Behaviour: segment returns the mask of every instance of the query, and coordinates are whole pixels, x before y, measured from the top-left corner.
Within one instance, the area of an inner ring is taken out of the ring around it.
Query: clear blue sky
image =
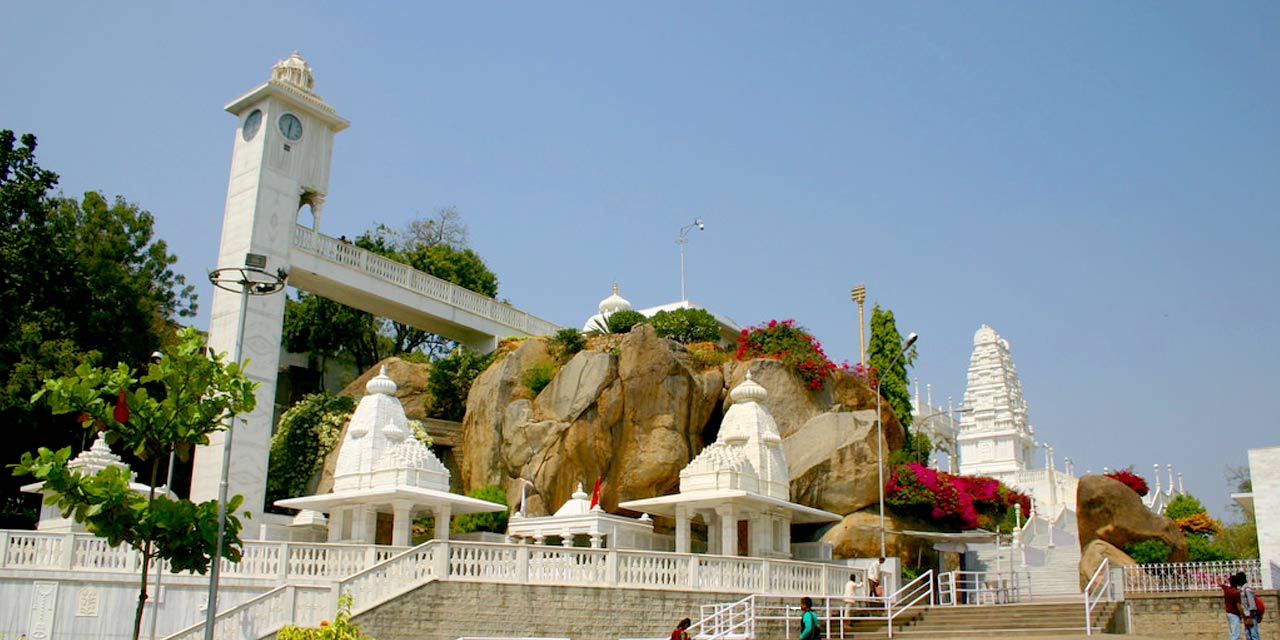
[[[961,397],[974,331],[987,322],[1011,342],[1037,434],[1083,470],[1133,465],[1150,480],[1151,465],[1171,463],[1217,516],[1226,513],[1224,466],[1245,464],[1247,448],[1280,445],[1272,402],[1280,356],[1277,241],[1280,237],[1280,4],[1272,2],[864,3],[361,3],[8,3],[1,53],[0,127],[39,135],[41,163],[59,173],[68,196],[95,188],[150,209],[187,278],[200,284],[203,327],[211,299],[204,275],[215,259],[236,119],[221,106],[267,78],[272,64],[298,48],[316,72],[316,91],[353,124],[338,137],[322,231],[353,236],[380,222],[393,226],[451,204],[466,216],[474,247],[501,278],[500,297],[559,324],[579,326],[616,280],[637,308],[679,298],[678,229],[701,216],[708,228],[688,238],[688,297],[745,324],[792,317],[815,333],[835,359],[857,360],[856,314],[848,289],[865,281],[869,299],[895,311],[901,330],[921,333],[916,374],[935,388],[935,401]]]

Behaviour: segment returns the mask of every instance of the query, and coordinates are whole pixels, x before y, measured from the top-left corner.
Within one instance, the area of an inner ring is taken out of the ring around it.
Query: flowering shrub
[[[1202,535],[1207,536],[1220,534],[1222,530],[1221,525],[1213,518],[1204,512],[1201,512],[1177,519],[1175,522],[1180,529],[1185,533]]]
[[[1030,497],[1004,486],[995,479],[975,476],[958,476],[938,471],[918,463],[908,463],[892,467],[885,487],[886,503],[905,513],[927,518],[963,530],[981,527],[994,529],[1011,507],[1018,505],[1025,517],[1030,511]]]
[[[789,319],[784,321],[770,320],[766,326],[754,326],[743,329],[738,339],[737,360],[742,361],[758,358],[777,359],[796,369],[809,388],[815,390],[822,389],[824,379],[838,367],[828,359],[821,346],[805,329],[796,325],[794,320]]]
[[[1128,470],[1121,469],[1104,474],[1105,476],[1116,480],[1124,484],[1136,492],[1140,496],[1145,496],[1149,491],[1146,481],[1140,476]]]
[[[350,609],[352,600],[350,594],[343,594],[338,600],[338,611],[332,624],[327,621],[321,621],[319,628],[305,628],[289,625],[280,629],[276,636],[278,640],[375,640],[359,631],[359,626],[351,621]]]

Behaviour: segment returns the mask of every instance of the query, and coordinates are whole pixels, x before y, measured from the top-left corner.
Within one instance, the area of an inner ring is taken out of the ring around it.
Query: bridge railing
[[[358,247],[350,243],[320,234],[299,224],[295,229],[293,243],[294,247],[407,289],[424,296],[462,309],[531,336],[552,335],[561,328],[557,325],[485,296]]]

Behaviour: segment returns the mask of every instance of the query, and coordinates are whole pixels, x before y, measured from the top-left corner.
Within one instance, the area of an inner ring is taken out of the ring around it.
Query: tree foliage
[[[273,511],[280,509],[273,504],[277,500],[305,495],[310,481],[322,465],[324,458],[338,443],[342,426],[350,418],[356,403],[349,397],[327,393],[308,394],[282,415],[271,438],[266,493],[267,509]]]
[[[895,415],[904,428],[909,427],[912,421],[911,405],[907,369],[914,361],[916,354],[914,346],[899,358],[897,354],[901,351],[903,337],[897,330],[893,312],[889,310],[882,310],[878,304],[873,307],[870,321],[871,336],[867,350],[867,359],[875,378],[879,379],[879,389],[882,396],[893,410]]]
[[[222,355],[206,356],[200,334],[189,328],[182,330],[179,343],[170,348],[139,377],[133,368],[122,362],[115,369],[79,365],[73,375],[48,380],[31,401],[46,403],[54,415],[75,415],[86,430],[102,432],[108,442],[149,464],[149,496],[132,490],[129,474],[120,467],[108,467],[91,476],[67,465],[73,453],[70,446],[55,451],[41,446],[35,454],[24,453],[13,471],[16,476],[30,475],[42,483],[47,500],[113,546],[127,544],[148,559],[166,559],[174,571],[205,572],[214,558],[221,556],[238,563],[240,556],[240,520],[230,513],[240,505],[241,496],[229,500],[223,547],[217,548],[218,506],[216,499],[199,504],[154,493],[161,463],[172,452],[185,459],[195,446],[208,444],[210,434],[226,429],[233,416],[254,410],[254,384],[245,376],[239,362],[224,363]],[[143,563],[139,598],[133,637],[137,639],[145,603],[148,563]]]
[[[505,511],[464,514],[454,518],[451,529],[456,533],[469,533],[479,531],[501,533],[506,531],[509,512]],[[470,497],[506,506],[506,493],[500,486],[491,484],[480,487],[466,494]]]
[[[465,347],[459,347],[455,352],[434,362],[428,376],[428,388],[432,397],[429,415],[435,418],[460,422],[465,414],[468,394],[473,381],[481,373],[493,362],[494,354],[482,354]]]
[[[720,338],[720,324],[707,310],[692,308],[680,308],[669,311],[660,311],[649,319],[659,337],[672,339],[684,344],[703,341],[717,342]]]
[[[0,419],[10,430],[13,451],[30,451],[41,445],[54,449],[71,445],[82,449],[89,441],[73,419],[36,410],[29,401],[46,379],[70,375],[78,365],[120,362],[141,367],[155,350],[172,342],[177,319],[194,315],[196,309],[194,291],[171,268],[176,258],[168,253],[166,243],[153,237],[153,215],[119,197],[112,200],[92,191],[77,199],[50,196],[59,177],[36,162],[36,137],[27,133],[19,139],[8,129],[0,133],[0,310]],[[15,479],[5,480],[0,526],[30,526],[34,511],[23,506]]]

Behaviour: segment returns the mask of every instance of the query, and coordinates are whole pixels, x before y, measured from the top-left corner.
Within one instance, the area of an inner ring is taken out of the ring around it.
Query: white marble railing
[[[242,604],[219,613],[214,628],[214,637],[218,640],[242,640],[246,638],[260,638],[277,631],[289,624],[315,625],[321,619],[332,612],[331,588],[321,586],[283,585]],[[169,636],[164,640],[196,640],[204,637],[204,622],[202,621]]]
[[[494,322],[517,330],[531,336],[552,335],[561,328],[557,325],[493,299],[360,248],[352,244],[317,233],[306,227],[300,225],[295,228],[294,247],[407,289],[419,294],[470,312]]]
[[[1226,577],[1241,571],[1246,573],[1249,583],[1258,587],[1262,586],[1261,564],[1258,559],[1248,560],[1132,565],[1124,567],[1124,592],[1151,592],[1174,593],[1196,591],[1217,591],[1219,581],[1225,581]]]
[[[847,567],[781,560],[677,553],[481,543],[431,541],[339,582],[339,593],[352,595],[352,613],[363,611],[401,593],[436,579],[500,583],[710,591],[733,593],[765,593],[788,596],[841,594],[850,574],[861,570]]]
[[[281,542],[244,541],[241,563],[234,563],[224,560],[221,569],[223,577],[261,578],[279,581],[331,583],[381,562],[403,551],[405,547]],[[95,573],[136,572],[141,570],[141,554],[126,546],[111,547],[104,539],[86,534],[53,533],[4,530],[0,532],[0,568],[17,569],[59,570]]]

